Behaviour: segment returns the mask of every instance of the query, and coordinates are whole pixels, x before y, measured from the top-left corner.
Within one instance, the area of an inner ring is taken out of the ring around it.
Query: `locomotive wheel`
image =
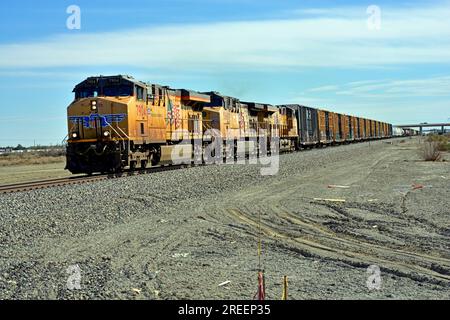
[[[120,172],[121,170],[117,168],[111,168],[106,172],[110,174],[115,174]]]
[[[160,155],[161,157],[160,149],[157,153],[153,153],[151,159],[151,165],[154,166],[158,164],[160,160]]]

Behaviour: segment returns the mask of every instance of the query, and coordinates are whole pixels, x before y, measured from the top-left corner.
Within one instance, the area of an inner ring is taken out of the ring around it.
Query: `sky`
[[[275,104],[296,103],[397,124],[450,121],[450,1],[368,1],[221,0],[163,0],[91,1],[80,0],[42,1],[19,0],[0,2],[0,145],[60,144],[67,134],[66,109],[73,99],[73,87],[89,76],[127,74],[142,81],[201,91],[218,91],[244,100]],[[79,20],[70,9],[74,6],[80,9]]]

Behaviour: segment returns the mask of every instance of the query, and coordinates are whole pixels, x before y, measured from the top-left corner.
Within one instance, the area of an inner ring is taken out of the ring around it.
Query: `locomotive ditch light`
[[[110,136],[110,132],[108,131],[104,131],[103,133],[104,137],[109,137]]]
[[[71,136],[73,139],[77,139],[78,137],[78,133],[77,132],[73,132],[72,134],[71,132]]]

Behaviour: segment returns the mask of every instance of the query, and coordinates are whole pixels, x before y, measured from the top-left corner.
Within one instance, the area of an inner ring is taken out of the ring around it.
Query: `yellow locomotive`
[[[188,132],[190,140],[201,139],[202,105],[210,101],[209,96],[188,90],[175,90],[160,85],[143,83],[128,76],[89,77],[74,88],[75,99],[68,108],[68,120],[69,136],[67,150],[67,169],[74,173],[116,172],[128,167],[133,169],[138,166],[142,168],[166,161],[171,153],[171,145],[178,143],[186,136],[176,137],[176,132]]]
[[[215,162],[230,159],[237,160],[248,155],[261,155],[266,152],[270,154],[281,151],[291,151],[314,145],[322,145],[388,137],[392,135],[392,125],[297,105],[284,105],[276,106],[251,102],[246,102],[214,92],[200,92],[183,89],[173,89],[166,86],[141,82],[127,75],[89,77],[74,87],[75,98],[68,108],[67,169],[73,173],[118,172],[127,168],[131,170],[159,164],[202,162],[212,158]]]

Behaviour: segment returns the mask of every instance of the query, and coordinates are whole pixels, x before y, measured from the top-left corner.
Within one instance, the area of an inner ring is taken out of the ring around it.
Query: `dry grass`
[[[421,154],[422,152],[422,158],[426,161],[438,161],[442,158],[442,154],[440,150],[439,149],[439,143],[435,141],[425,141],[422,147]]]
[[[65,157],[63,153],[58,151],[51,151],[49,152],[34,152],[7,154],[0,155],[0,167],[14,166],[23,165],[35,165],[56,163],[65,162]]]

